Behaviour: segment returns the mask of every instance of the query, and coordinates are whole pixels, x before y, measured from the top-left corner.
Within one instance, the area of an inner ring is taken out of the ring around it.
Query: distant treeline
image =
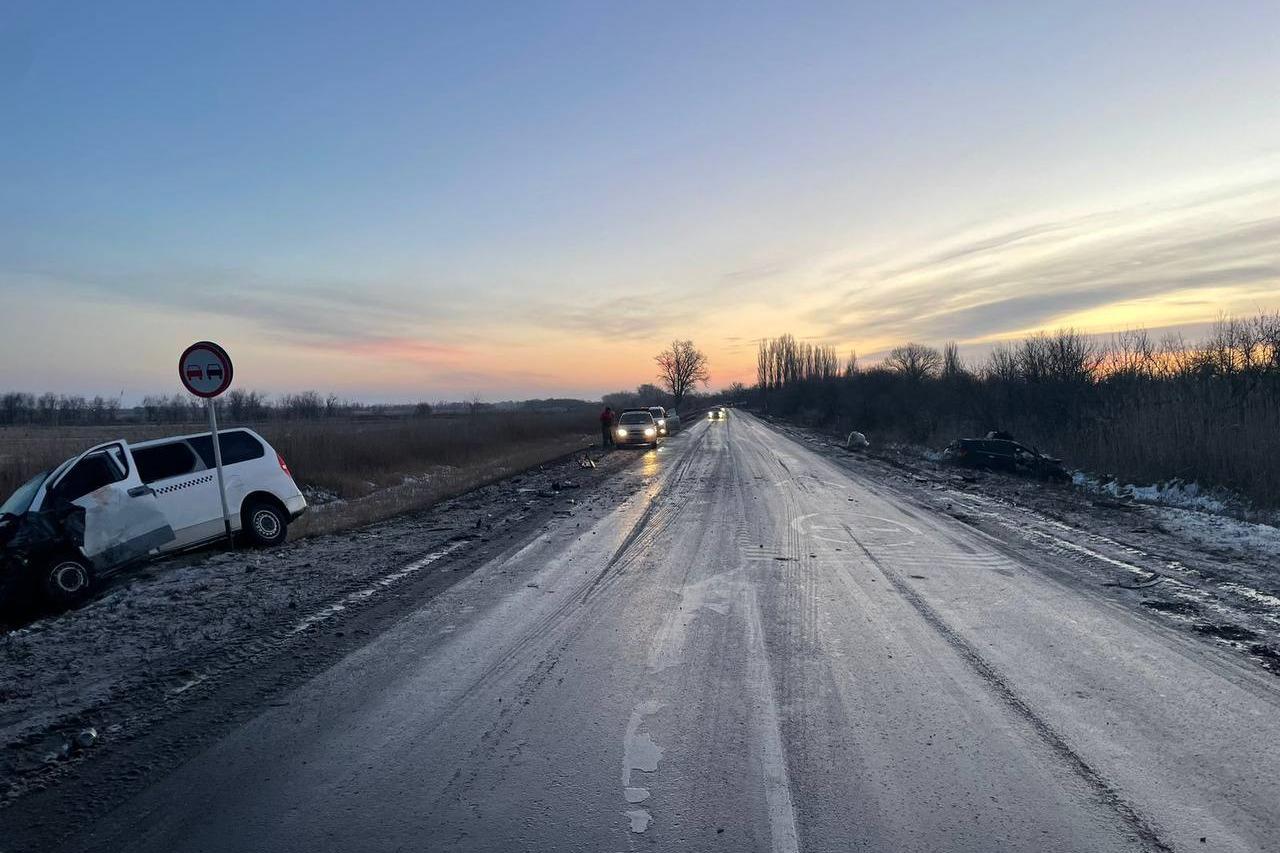
[[[653,384],[646,383],[638,386],[635,391],[622,390],[603,395],[603,403],[618,411],[630,408],[641,408],[653,406],[671,407],[673,403],[672,394]],[[747,389],[739,383],[735,384],[720,392],[704,394],[690,391],[686,392],[679,408],[680,411],[694,410],[705,406],[714,401],[741,398]]]
[[[996,347],[982,364],[965,364],[954,343],[938,348],[913,342],[893,349],[881,363],[863,368],[853,354],[842,356],[832,348],[800,342],[788,335],[760,342],[756,386],[748,392],[753,403],[768,412],[834,428],[865,431],[873,440],[896,440],[939,446],[954,438],[1003,429],[1028,444],[1063,456],[1069,465],[1134,481],[1152,482],[1176,478],[1230,488],[1263,505],[1280,507],[1280,313],[1219,321],[1204,340],[1191,342],[1174,335],[1157,340],[1142,329],[1116,334],[1107,342],[1068,329]]]
[[[260,391],[233,389],[215,402],[220,417],[231,422],[259,422],[277,420],[308,420],[338,417],[421,417],[435,415],[472,414],[487,411],[526,411],[553,413],[593,410],[596,404],[580,400],[554,399],[487,403],[479,401],[391,404],[365,404],[311,391],[272,397]],[[189,395],[181,394],[146,396],[138,406],[123,406],[118,398],[78,396],[11,391],[0,393],[0,426],[54,426],[105,425],[121,423],[186,423],[202,421],[205,416],[205,401]]]

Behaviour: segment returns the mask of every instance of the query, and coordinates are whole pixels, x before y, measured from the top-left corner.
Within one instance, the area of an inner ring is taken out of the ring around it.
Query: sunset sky
[[[219,340],[237,360],[237,385],[277,393],[313,388],[367,401],[595,395],[653,379],[653,355],[673,338],[691,338],[710,354],[714,386],[753,378],[756,339],[788,332],[872,359],[897,341],[958,342],[975,358],[995,340],[1065,325],[1097,333],[1139,325],[1197,331],[1220,314],[1280,309],[1280,2],[870,3],[309,3],[6,3],[0,29],[0,388],[137,395],[177,390],[177,353],[196,338]]]

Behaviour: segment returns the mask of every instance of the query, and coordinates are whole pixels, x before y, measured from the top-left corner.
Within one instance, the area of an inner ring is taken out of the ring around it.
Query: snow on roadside
[[[1265,524],[1237,520],[1229,516],[1171,506],[1153,506],[1148,508],[1149,514],[1153,515],[1164,530],[1178,537],[1202,547],[1213,550],[1253,554],[1273,558],[1280,553],[1280,528]]]
[[[1218,514],[1242,507],[1242,501],[1224,490],[1203,488],[1197,483],[1189,483],[1176,479],[1162,483],[1145,485],[1121,484],[1112,478],[1108,480],[1082,471],[1073,473],[1073,484],[1088,492],[1106,495],[1116,499],[1129,499],[1136,502]]]
[[[1123,484],[1078,471],[1073,476],[1073,484],[1086,493],[1144,505],[1147,513],[1168,533],[1205,549],[1256,555],[1273,559],[1280,551],[1280,528],[1273,523],[1279,519],[1273,514],[1265,516],[1252,510],[1243,499],[1223,489],[1207,489],[1196,483],[1189,483],[1176,479],[1167,482],[1147,485]]]

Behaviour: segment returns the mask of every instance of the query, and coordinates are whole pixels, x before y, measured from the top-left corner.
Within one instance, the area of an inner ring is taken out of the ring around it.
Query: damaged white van
[[[130,443],[115,441],[96,446],[25,483],[0,508],[0,602],[38,593],[55,606],[74,605],[86,596],[95,581],[128,564],[146,557],[199,546],[225,535],[211,435],[206,433]],[[284,460],[259,434],[246,428],[218,431],[233,531],[250,544],[274,545],[285,541],[288,525],[306,510],[306,502]]]

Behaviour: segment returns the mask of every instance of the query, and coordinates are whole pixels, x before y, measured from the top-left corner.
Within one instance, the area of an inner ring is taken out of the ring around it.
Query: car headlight
[[[628,434],[627,430],[623,428],[620,428],[616,430],[617,437],[626,437]]]
[[[644,433],[646,437],[652,437],[656,435],[656,429],[652,427],[644,429]]]
[[[666,420],[664,419],[658,419],[656,423],[659,428],[664,427],[666,424]]]

